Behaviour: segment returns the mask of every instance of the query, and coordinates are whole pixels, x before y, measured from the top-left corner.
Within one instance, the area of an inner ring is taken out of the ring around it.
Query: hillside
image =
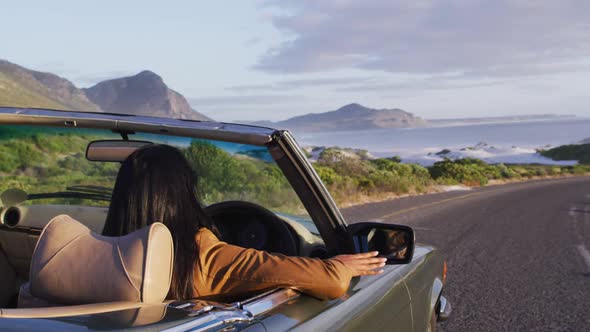
[[[150,71],[143,71],[134,76],[109,80],[99,83],[89,89],[79,89],[73,83],[66,79],[53,74],[31,70],[4,60],[0,60],[0,106],[31,108],[44,108],[88,112],[104,112],[199,120],[211,120],[204,115],[193,110],[183,96],[166,85],[161,77]]]
[[[98,106],[89,101],[84,92],[77,88],[69,81],[54,74],[41,72],[30,70],[7,61],[0,60],[0,105],[4,106],[50,108],[66,110],[76,110],[92,112],[99,112],[100,110]]]
[[[585,144],[577,144],[565,145],[554,148],[548,150],[540,151],[540,154],[546,157],[550,158],[554,160],[577,160],[581,164],[590,164],[590,143]]]
[[[299,131],[336,131],[359,130],[386,128],[406,128],[423,127],[428,125],[427,121],[410,113],[400,109],[373,109],[354,103],[344,106],[336,110],[322,113],[312,113],[295,117],[279,122],[261,122],[257,124]]]
[[[143,71],[134,76],[113,79],[101,82],[92,87],[83,90],[92,102],[96,103],[104,112],[156,116],[160,117],[177,118],[200,120],[210,120],[207,117],[193,110],[183,96],[177,92],[168,88],[161,77],[150,71]]]

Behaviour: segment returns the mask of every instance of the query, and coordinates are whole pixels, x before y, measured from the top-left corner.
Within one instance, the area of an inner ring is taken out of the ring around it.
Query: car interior
[[[122,237],[108,237],[97,234],[81,223],[67,215],[59,215],[51,220],[43,230],[31,258],[30,269],[30,280],[21,285],[18,297],[18,307],[35,309],[2,309],[0,317],[28,317],[99,312],[116,308],[133,308],[140,304],[161,303],[165,300],[172,277],[173,261],[173,246],[172,237],[167,227],[160,223],[155,223]]]
[[[68,204],[35,204],[35,200],[47,197],[27,193],[19,189],[12,188],[0,193],[0,317],[57,317],[143,307],[147,304],[166,303],[172,268],[172,239],[168,230],[163,224],[155,223],[148,227],[123,237],[106,237],[101,235],[109,207]],[[326,257],[327,251],[317,231],[313,233],[292,216],[275,213],[258,204],[239,200],[230,200],[207,205],[204,210],[215,220],[224,241],[235,245],[278,253],[311,257]],[[84,195],[108,201],[104,188],[79,186],[70,188],[59,195]],[[102,161],[110,158],[117,162],[131,153],[133,148],[123,152],[119,149],[116,153],[94,154],[94,160]]]

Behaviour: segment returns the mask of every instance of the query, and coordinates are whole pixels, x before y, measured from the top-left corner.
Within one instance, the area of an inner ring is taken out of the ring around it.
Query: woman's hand
[[[385,266],[386,258],[380,258],[376,257],[378,254],[377,250],[372,252],[358,254],[338,255],[332,258],[338,260],[351,270],[353,276],[374,275],[383,273],[382,267]]]

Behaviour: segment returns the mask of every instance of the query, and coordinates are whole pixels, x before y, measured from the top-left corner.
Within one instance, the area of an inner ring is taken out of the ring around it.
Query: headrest
[[[167,227],[161,223],[155,223],[122,237],[107,237],[94,233],[86,226],[66,215],[60,215],[51,220],[44,229],[38,241],[31,260],[30,279],[31,294],[56,304],[71,305],[118,301],[129,301],[149,303],[158,303],[163,301],[168,293],[172,277],[173,261],[173,243],[171,235]]]

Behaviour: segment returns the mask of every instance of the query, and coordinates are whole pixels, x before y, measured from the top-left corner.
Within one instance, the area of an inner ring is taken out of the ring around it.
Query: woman
[[[133,152],[122,164],[117,177],[103,234],[107,236],[122,236],[156,221],[162,222],[170,229],[174,242],[174,268],[169,298],[184,299],[214,295],[234,298],[276,287],[291,287],[319,298],[328,299],[340,297],[345,293],[353,276],[378,274],[384,272],[378,268],[385,266],[385,259],[375,257],[377,252],[352,255],[341,255],[325,260],[300,257],[291,257],[230,245],[218,239],[218,233],[212,219],[206,215],[197,198],[196,181],[189,163],[178,149],[165,145],[150,145]]]

